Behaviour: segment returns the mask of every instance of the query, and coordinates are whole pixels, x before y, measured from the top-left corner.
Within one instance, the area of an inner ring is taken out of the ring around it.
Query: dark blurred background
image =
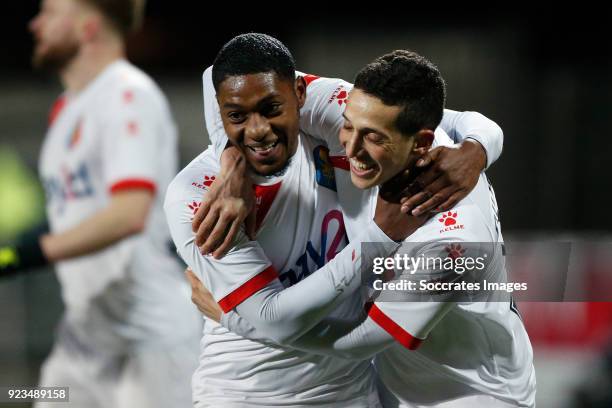
[[[375,57],[396,48],[411,48],[428,57],[438,65],[448,84],[448,107],[460,110],[478,110],[498,122],[505,131],[504,156],[489,172],[496,188],[505,230],[603,231],[612,228],[612,217],[605,216],[605,205],[612,197],[612,185],[603,165],[612,149],[608,123],[612,104],[612,55],[608,23],[610,13],[589,7],[534,6],[519,11],[503,5],[473,7],[430,5],[369,7],[359,6],[352,11],[350,3],[335,5],[258,3],[251,6],[229,5],[224,9],[218,5],[202,7],[189,2],[149,1],[146,23],[141,33],[130,41],[130,59],[152,74],[168,93],[182,131],[184,160],[193,157],[204,144],[200,112],[199,78],[203,68],[210,65],[218,49],[235,34],[247,31],[261,31],[276,36],[290,47],[301,70],[328,76],[340,76],[350,81],[358,69]],[[37,11],[37,1],[21,1],[12,3],[0,26],[3,42],[0,70],[3,99],[1,144],[24,138],[24,131],[7,124],[20,124],[19,109],[24,102],[34,114],[25,112],[28,124],[37,125],[35,140],[42,138],[45,111],[52,101],[55,94],[42,92],[57,86],[55,80],[32,72],[29,64],[32,45],[25,23]]]
[[[505,237],[559,237],[580,242],[610,242],[612,222],[606,206],[612,198],[612,182],[607,167],[612,149],[609,120],[612,112],[612,51],[609,32],[610,13],[601,8],[574,4],[511,8],[510,4],[482,6],[423,4],[398,7],[390,4],[274,3],[195,5],[192,1],[149,1],[144,29],[130,40],[129,58],[153,76],[168,96],[180,131],[182,164],[187,163],[208,144],[203,124],[200,76],[222,45],[234,35],[249,31],[265,32],[282,40],[293,52],[300,71],[352,80],[358,69],[381,54],[401,47],[416,50],[436,63],[447,81],[449,109],[478,111],[499,123],[505,134],[503,157],[487,172],[495,186]],[[43,198],[35,183],[36,163],[45,128],[48,109],[61,90],[56,78],[35,72],[30,68],[31,39],[25,25],[38,9],[37,1],[22,0],[12,3],[1,19],[0,88],[0,241],[12,237],[23,225],[33,222],[41,211]],[[580,372],[595,372],[593,360],[602,364],[604,373],[612,365],[599,357],[609,343],[611,315],[609,305],[585,304],[525,305],[525,319],[536,348],[540,407],[563,406],[581,385]],[[0,384],[35,384],[39,362],[48,353],[53,327],[62,307],[54,275],[44,274],[0,283]],[[590,335],[568,335],[569,327],[579,327]]]

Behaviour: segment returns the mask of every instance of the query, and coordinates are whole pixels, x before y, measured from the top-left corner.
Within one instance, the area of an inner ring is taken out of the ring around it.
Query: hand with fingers
[[[192,222],[192,228],[196,235],[195,243],[203,254],[211,254],[218,259],[225,255],[229,249],[241,226],[244,222],[247,235],[253,240],[255,236],[255,213],[254,196],[251,179],[246,172],[246,166],[244,158],[233,146],[224,151],[222,158],[222,167],[221,172],[210,186],[205,198],[195,215]]]
[[[218,304],[214,299],[212,295],[197,277],[190,268],[186,268],[185,274],[191,286],[192,291],[191,300],[197,307],[200,312],[209,318],[217,322],[221,320],[222,311]]]
[[[416,168],[422,169],[407,185],[401,192],[404,196],[400,199],[402,212],[418,216],[431,211],[440,212],[450,209],[469,194],[476,184],[481,173],[484,169],[487,161],[486,152],[480,143],[472,139],[466,139],[461,144],[453,146],[440,146],[430,150],[422,158],[417,161]]]
[[[415,216],[401,212],[400,209],[401,204],[398,203],[397,200],[388,200],[389,195],[385,196],[379,193],[375,213],[374,220],[381,230],[391,239],[397,242],[402,241],[412,234],[428,220],[431,216],[428,212],[420,216]],[[389,191],[386,185],[382,185],[380,191]]]

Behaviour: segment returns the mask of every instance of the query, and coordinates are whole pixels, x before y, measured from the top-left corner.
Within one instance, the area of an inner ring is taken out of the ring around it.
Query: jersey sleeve
[[[160,160],[164,157],[160,151],[160,146],[167,146],[162,138],[173,137],[167,133],[169,128],[162,123],[163,118],[167,117],[163,111],[164,107],[153,92],[138,86],[131,87],[127,85],[119,88],[107,106],[99,108],[105,110],[101,127],[101,145],[103,176],[106,184],[111,193],[120,190],[138,188],[147,189],[153,192],[157,189],[158,171]]]
[[[435,325],[454,305],[447,295],[437,296],[435,300],[414,299],[402,293],[399,299],[396,293],[390,294],[379,293],[378,298],[386,299],[366,304],[364,318],[354,321],[323,320],[310,331],[286,345],[299,349],[320,354],[333,355],[353,359],[366,359],[395,343],[399,343],[404,347],[411,350],[417,349]],[[241,335],[259,341],[270,336],[245,322],[237,316],[230,314],[222,318],[222,324]],[[414,281],[420,279],[420,271],[413,275],[399,274],[396,281],[408,279]],[[438,254],[438,248],[420,252],[429,255]],[[397,253],[401,254],[402,248]]]
[[[191,221],[207,182],[213,179],[218,171],[213,152],[209,148],[198,160],[197,166],[191,165],[177,176],[168,189],[164,206],[172,237],[180,255],[210,291],[224,313],[233,310],[261,332],[266,333],[276,341],[283,344],[300,336],[315,325],[341,302],[360,288],[362,283],[361,264],[364,259],[368,262],[375,256],[383,256],[394,251],[399,245],[387,237],[373,221],[364,228],[359,240],[375,242],[371,247],[363,251],[358,243],[346,247],[329,262],[307,278],[288,288],[284,288],[278,279],[277,273],[257,241],[249,241],[242,230],[227,253],[221,260],[201,254],[195,243],[195,238],[191,228]],[[200,183],[201,178],[207,181]]]
[[[216,96],[216,92],[212,80],[212,66],[209,66],[204,72],[202,77],[203,87],[204,122],[214,154],[215,159],[219,162],[222,154],[229,140],[223,126],[219,107]]]
[[[461,283],[465,271],[458,267],[444,268],[434,263],[432,267],[423,265],[407,270],[396,271],[390,283],[411,281],[415,283],[415,291],[405,290],[384,289],[377,292],[373,302],[366,304],[361,320],[343,321],[325,319],[288,345],[294,348],[315,353],[353,359],[366,359],[394,344],[398,344],[410,350],[418,349],[438,323],[459,303],[465,304],[475,301],[496,301],[489,298],[478,298],[484,292],[452,291],[420,289],[419,281],[432,283],[439,282]],[[457,229],[440,227],[443,214],[439,215],[421,229],[419,239],[423,242],[404,242],[394,255],[407,255],[424,259],[475,258],[482,256],[484,264],[480,277],[489,280],[502,279],[499,275],[504,270],[499,257],[500,247],[492,242],[491,232],[479,218],[479,209],[468,200],[455,208],[450,216],[455,217]],[[223,316],[222,325],[246,337],[261,341],[269,341],[271,337],[231,313]]]
[[[277,274],[261,248],[256,241],[250,241],[242,229],[238,234],[228,255],[218,260],[210,256],[201,254],[195,242],[195,236],[191,229],[191,222],[209,187],[218,174],[218,167],[215,163],[212,150],[209,148],[177,176],[170,185],[166,194],[164,207],[172,238],[181,257],[210,291],[221,308],[225,311],[231,310],[247,298],[275,279]]]
[[[503,131],[496,123],[478,112],[461,112],[445,109],[442,121],[439,126],[457,143],[469,138],[476,140],[482,145],[486,153],[487,159],[487,168],[491,166],[501,155],[503,148]]]

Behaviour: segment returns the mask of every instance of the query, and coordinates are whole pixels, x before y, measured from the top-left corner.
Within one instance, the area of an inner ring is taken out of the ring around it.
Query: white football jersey
[[[438,303],[434,302],[378,301],[369,308],[368,317],[397,340],[397,344],[378,354],[375,359],[376,370],[383,385],[381,400],[407,407],[433,405],[459,397],[477,393],[487,394],[499,400],[522,406],[535,406],[535,377],[532,348],[527,334],[513,302]],[[398,252],[416,256],[417,243],[503,243],[499,222],[495,194],[485,175],[481,174],[479,181],[473,191],[449,212],[434,216],[408,238]],[[302,129],[321,135],[337,134],[343,122],[341,115],[344,104],[352,85],[340,80],[307,76],[308,94],[301,121]],[[348,161],[337,137],[326,139],[330,149],[330,160],[336,169],[336,181],[349,239],[353,240],[361,229],[374,216],[378,189],[362,190],[355,188],[351,181]],[[496,250],[488,266],[499,280],[506,276],[502,251]],[[499,156],[502,148],[474,134],[474,138],[490,148],[487,152],[489,164]],[[438,127],[433,147],[454,143],[444,131]],[[449,128],[449,115],[445,112],[444,127]],[[491,247],[502,249],[500,244]]]
[[[165,97],[148,76],[125,60],[119,60],[110,65],[84,89],[77,94],[65,94],[60,97],[51,112],[49,128],[41,151],[39,170],[47,195],[46,209],[52,233],[60,233],[74,227],[107,206],[114,191],[135,188],[149,189],[156,194],[144,232],[95,253],[60,262],[56,265],[66,309],[65,320],[82,340],[105,347],[120,348],[145,341],[172,342],[183,340],[201,326],[189,299],[189,289],[182,272],[182,268],[169,247],[170,238],[163,212],[163,195],[176,170],[178,157],[176,129]]]
[[[389,302],[377,301],[369,309],[368,320],[376,323],[369,326],[386,332],[397,341],[396,345],[379,354],[376,360],[385,401],[399,403],[405,407],[440,403],[458,397],[481,393],[483,401],[491,403],[487,398],[525,406],[534,405],[535,381],[530,343],[520,319],[509,302],[503,303],[496,302],[482,303]],[[336,181],[349,238],[354,240],[373,216],[376,204],[377,188],[366,191],[356,189],[351,183],[348,162],[337,138],[342,122],[341,113],[352,85],[344,81],[305,75],[308,86],[306,103],[301,112],[301,129],[310,134],[325,137],[330,149],[330,162],[336,169]],[[441,214],[433,218],[406,240],[406,244],[399,252],[410,253],[416,243],[502,242],[494,193],[483,174],[474,191],[448,214]],[[474,112],[461,113],[446,111],[441,126],[458,136],[474,138],[482,143],[487,153],[487,164],[491,164],[501,153],[501,130]],[[502,251],[493,251],[489,266],[499,280],[504,278],[505,274]],[[452,143],[442,129],[437,129],[435,145]],[[220,154],[228,139],[214,140],[216,154]],[[446,345],[450,338],[458,340],[453,347]],[[205,103],[205,109],[214,109],[214,105]],[[222,126],[218,119],[215,126]]]
[[[314,139],[301,134],[296,152],[283,175],[276,177],[254,177],[258,228],[257,241],[250,241],[242,230],[230,253],[219,260],[199,254],[191,229],[191,221],[201,202],[204,193],[220,172],[213,149],[208,149],[180,172],[168,189],[165,208],[173,238],[181,255],[211,292],[224,311],[232,310],[278,277],[287,288],[303,280],[334,258],[347,244],[344,223],[337,201],[333,169],[327,158],[327,147]],[[193,378],[194,398],[197,406],[253,405],[258,406],[311,406],[366,407],[373,403],[373,374],[369,361],[353,361],[313,354],[278,346],[270,346],[241,337],[211,321],[207,321],[202,341],[200,365]],[[331,315],[341,318],[355,318],[364,299],[353,295],[337,307]]]
[[[513,303],[510,298],[507,302],[490,301],[468,302],[440,302],[375,301],[367,315],[397,340],[397,344],[376,355],[375,364],[382,385],[381,392],[383,401],[398,400],[407,407],[436,404],[477,393],[487,394],[507,403],[530,407],[535,405],[535,373],[533,365],[533,353],[527,332]],[[421,252],[422,246],[445,243],[470,247],[474,243],[502,243],[494,193],[485,175],[482,173],[474,190],[451,210],[434,216],[405,241],[398,253],[416,256]],[[478,256],[488,252],[489,281],[505,282],[506,274],[502,244],[490,246],[489,251],[475,251]],[[436,142],[446,144],[443,135],[437,134]],[[372,204],[362,217],[366,218],[372,214]],[[370,191],[370,200],[375,203],[376,196]],[[385,392],[391,393],[394,397],[384,396]]]

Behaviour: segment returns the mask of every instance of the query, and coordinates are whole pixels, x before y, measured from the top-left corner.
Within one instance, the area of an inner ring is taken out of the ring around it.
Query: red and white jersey
[[[212,183],[219,171],[214,151],[210,147],[180,172],[168,189],[165,208],[173,238],[181,255],[211,292],[223,310],[228,311],[237,307],[278,277],[285,288],[300,282],[334,258],[346,245],[344,222],[337,200],[333,169],[328,160],[326,145],[308,136],[300,135],[297,150],[283,175],[276,177],[254,177],[257,208],[257,241],[250,241],[242,230],[229,254],[218,260],[199,254],[191,227],[191,221],[200,204],[204,193]],[[373,390],[373,374],[368,361],[353,361],[313,354],[278,346],[270,346],[241,337],[212,321],[206,321],[200,363],[193,379],[194,401],[203,406],[251,405],[256,406],[309,406],[368,407]],[[341,318],[355,318],[360,311],[363,297],[353,296],[336,307],[332,315]]]
[[[471,303],[390,301],[376,301],[368,310],[368,317],[398,342],[375,356],[376,370],[383,385],[380,391],[382,401],[398,400],[403,407],[428,406],[476,393],[486,394],[508,403],[529,407],[535,405],[535,373],[533,365],[533,353],[527,332],[512,302],[475,302]],[[417,256],[427,252],[422,249],[427,247],[439,249],[439,244],[502,242],[497,216],[494,192],[483,173],[474,190],[451,211],[434,216],[408,238],[397,253]],[[346,219],[348,236],[374,214],[377,190],[363,191],[359,200],[353,194],[347,202],[341,191],[352,188],[358,197],[359,193],[352,185],[347,170],[345,178],[338,176],[337,181],[343,211],[354,216]],[[504,259],[499,246],[494,246],[488,267],[497,275],[505,275]],[[439,129],[436,133],[436,143],[452,143]],[[384,396],[387,391],[392,397]],[[499,276],[496,281],[504,281]]]
[[[66,309],[66,320],[85,341],[97,342],[110,347],[123,347],[133,342],[152,341],[175,341],[193,333],[199,326],[189,301],[189,292],[180,266],[169,247],[170,238],[163,212],[163,194],[176,171],[178,157],[176,129],[165,97],[153,81],[144,73],[123,59],[111,64],[78,94],[63,94],[52,108],[49,126],[41,152],[39,170],[47,194],[46,209],[52,232],[60,233],[76,226],[106,207],[114,192],[133,188],[149,189],[156,194],[144,232],[95,253],[56,263]]]
[[[535,406],[535,372],[533,366],[533,354],[529,338],[512,302],[445,303],[400,301],[396,302],[376,302],[369,308],[368,317],[398,342],[375,357],[376,369],[384,388],[380,391],[390,393],[392,397],[381,395],[383,401],[399,401],[401,407],[428,406],[476,393],[483,393],[505,402],[522,406]],[[503,243],[498,217],[495,194],[485,175],[481,174],[479,181],[473,191],[450,212],[433,217],[408,238],[398,252],[416,256],[419,249],[437,243]],[[321,135],[338,134],[343,122],[341,115],[351,84],[336,79],[320,78],[306,75],[308,85],[306,104],[302,110],[301,123],[303,129]],[[352,184],[345,153],[337,138],[326,139],[330,148],[330,159],[336,170],[336,181],[349,239],[355,239],[360,229],[374,216],[378,189],[359,190]],[[489,164],[501,154],[501,145],[492,142],[492,138],[481,138],[486,132],[473,133],[487,151]],[[506,276],[502,251],[495,251],[489,265],[495,274]],[[433,147],[454,143],[443,130],[438,127]],[[454,132],[451,122],[456,120],[456,114],[446,111],[442,126]],[[317,132],[322,127],[332,132]]]
[[[531,346],[521,321],[511,309],[509,302],[456,304],[427,302],[379,302],[369,308],[369,326],[387,333],[397,341],[396,345],[379,354],[376,360],[378,370],[386,391],[404,406],[417,406],[421,404],[434,404],[457,397],[480,393],[500,401],[529,406],[533,404],[535,388]],[[330,149],[330,162],[336,169],[336,183],[349,237],[353,242],[374,214],[377,190],[359,191],[352,185],[344,152],[337,138],[343,120],[341,116],[345,102],[352,85],[344,81],[305,75],[308,84],[306,103],[301,112],[301,130],[325,139]],[[414,249],[414,243],[502,242],[494,194],[483,174],[474,191],[448,214],[433,218],[408,239],[405,247],[400,250],[406,253]],[[501,130],[481,115],[471,112],[462,113],[446,111],[441,127],[448,130],[457,139],[471,137],[481,142],[487,153],[489,165],[501,154]],[[498,251],[490,262],[492,270],[499,275],[505,275],[502,253]],[[453,143],[441,128],[436,133],[436,145]],[[219,156],[228,139],[212,139]],[[448,339],[459,339],[453,347],[448,346]],[[205,100],[205,109],[214,109],[212,104],[207,106]],[[213,126],[222,126],[219,119]],[[365,333],[363,339],[370,337]]]
[[[512,300],[504,302],[491,301],[446,303],[428,302],[375,302],[369,310],[369,317],[398,342],[375,356],[376,370],[384,386],[380,392],[392,394],[393,398],[382,395],[382,400],[397,399],[404,407],[429,406],[478,393],[486,394],[506,403],[529,407],[535,406],[535,373],[533,365],[533,353],[527,333]],[[398,252],[414,256],[421,252],[423,247],[444,243],[452,244],[495,243],[503,242],[500,229],[494,192],[485,175],[481,174],[479,181],[473,191],[450,211],[434,216],[407,239]],[[488,264],[490,280],[505,281],[506,271],[501,245],[491,245]],[[438,131],[436,138],[437,144],[451,144],[450,140]],[[375,202],[375,197],[370,195],[371,201]]]

